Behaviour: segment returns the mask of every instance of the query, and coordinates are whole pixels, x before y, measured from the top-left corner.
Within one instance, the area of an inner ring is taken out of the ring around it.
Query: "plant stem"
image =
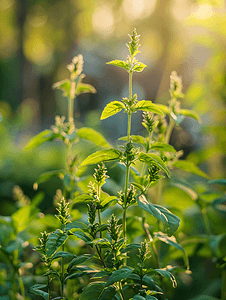
[[[119,283],[119,294],[121,299],[124,300],[125,300],[123,293],[122,285],[120,281]]]
[[[164,142],[168,144],[170,140],[171,134],[173,130],[175,123],[175,121],[171,118],[170,117],[169,126],[167,128],[165,137]]]
[[[226,300],[226,269],[223,269],[222,272],[222,285],[221,294],[221,298],[222,300]]]
[[[18,280],[21,292],[21,294],[23,298],[24,300],[25,298],[25,290],[24,286],[23,281],[20,275],[18,273]]]
[[[203,208],[201,211],[203,218],[205,226],[206,231],[208,235],[211,235],[211,230],[210,225],[207,214],[206,208]]]
[[[64,257],[62,257],[61,260],[61,297],[63,297],[64,289]],[[65,225],[63,225],[63,232],[65,232]],[[62,246],[62,251],[64,251],[64,243]]]
[[[97,251],[98,255],[100,259],[103,264],[104,267],[107,268],[106,264],[103,258],[102,257],[100,250],[97,244],[95,247]]]
[[[99,184],[97,187],[97,194],[99,201],[100,199],[101,191],[101,187]],[[98,215],[99,223],[101,226],[101,211],[102,210],[98,209]],[[102,233],[100,230],[100,238],[102,238]]]

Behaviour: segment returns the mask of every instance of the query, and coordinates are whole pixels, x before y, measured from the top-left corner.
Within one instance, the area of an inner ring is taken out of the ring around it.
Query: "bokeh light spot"
[[[100,34],[104,36],[108,36],[112,34],[114,29],[114,17],[110,7],[106,6],[101,6],[95,10],[93,14],[92,21],[93,30]]]

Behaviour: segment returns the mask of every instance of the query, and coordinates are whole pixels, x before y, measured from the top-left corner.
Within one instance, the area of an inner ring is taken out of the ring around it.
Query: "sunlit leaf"
[[[151,150],[154,150],[166,152],[176,152],[176,151],[173,146],[170,145],[162,142],[156,142],[152,144],[151,145]]]
[[[164,114],[158,106],[153,103],[151,102],[153,101],[146,100],[143,100],[139,101],[136,105],[136,109],[139,110],[152,112],[156,114],[159,114],[164,115]]]
[[[141,162],[145,162],[148,166],[152,166],[153,164],[157,166],[166,173],[167,176],[170,177],[169,171],[167,167],[161,158],[155,154],[149,153],[145,153],[141,152],[139,155],[139,159]]]
[[[88,234],[85,233],[81,231],[75,231],[77,232],[73,232],[73,236],[74,235],[80,239],[81,239],[86,242],[90,242],[92,239],[92,237]]]
[[[117,101],[113,101],[109,103],[108,103],[106,107],[104,109],[101,115],[100,121],[101,120],[105,119],[107,118],[113,115],[114,115],[119,112],[123,109],[125,109],[125,105],[121,102]]]
[[[85,93],[96,93],[96,90],[92,85],[83,83],[78,83],[76,87],[76,89],[77,95]]]
[[[97,164],[102,162],[107,161],[115,160],[120,158],[122,154],[121,151],[114,149],[109,149],[107,150],[101,150],[94,153],[90,155],[81,163],[80,167],[88,165]]]
[[[54,133],[50,130],[45,130],[43,131],[31,139],[29,143],[25,146],[24,150],[30,150],[38,146],[47,141],[49,141],[53,140],[54,136]]]
[[[111,148],[111,146],[107,141],[100,133],[95,130],[91,128],[85,127],[81,127],[77,132],[77,136],[84,139],[88,140],[101,147]]]
[[[59,258],[67,258],[71,259],[75,257],[77,257],[73,254],[68,252],[62,251],[58,251],[60,252],[55,253],[52,258],[52,260]]]
[[[146,146],[146,140],[143,136],[137,135],[133,135],[129,136],[131,137],[133,142],[136,143],[143,144],[141,145]],[[127,141],[127,136],[119,138],[119,140],[122,140]]]
[[[170,110],[168,106],[160,104],[156,104],[157,107],[164,113],[169,115],[170,114]]]
[[[68,97],[70,96],[71,83],[69,79],[64,79],[66,80],[63,80],[54,84],[53,83],[53,88],[55,89],[59,89],[63,91],[63,96]]]
[[[109,62],[105,63],[107,64],[110,64],[116,66],[126,69],[128,71],[130,69],[127,62],[125,61],[118,60],[114,60]]]
[[[188,117],[190,117],[196,120],[200,123],[201,123],[201,120],[198,114],[194,111],[186,109],[182,109],[180,110],[179,110],[178,114],[181,115]]]
[[[65,227],[65,229],[66,231],[74,229],[79,229],[84,230],[88,229],[88,225],[83,222],[78,221],[74,221],[74,222],[67,223]]]
[[[189,161],[181,160],[177,160],[179,161],[175,161],[172,165],[177,168],[181,169],[181,170],[189,172],[193,174],[207,178],[210,178],[201,170],[193,163]]]
[[[144,68],[148,66],[140,62],[136,62],[135,66],[131,69],[136,72],[139,72],[143,71]]]

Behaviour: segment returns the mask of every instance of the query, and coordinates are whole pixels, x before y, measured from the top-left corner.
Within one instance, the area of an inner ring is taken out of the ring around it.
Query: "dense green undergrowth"
[[[0,216],[1,237],[0,260],[0,299],[50,299],[111,300],[218,299],[226,299],[226,254],[225,195],[223,190],[216,187],[226,184],[226,179],[212,180],[200,169],[190,161],[180,159],[183,153],[174,149],[169,143],[175,126],[179,126],[184,119],[188,117],[200,123],[200,118],[194,111],[181,108],[182,90],[182,81],[175,71],[171,73],[168,105],[155,104],[148,100],[139,99],[139,95],[133,94],[132,90],[133,74],[144,70],[146,66],[134,57],[139,53],[139,36],[134,28],[128,44],[129,55],[126,61],[116,60],[107,63],[125,69],[129,76],[129,95],[124,98],[108,103],[99,118],[103,120],[122,111],[128,115],[127,135],[119,139],[118,147],[114,147],[98,132],[91,128],[85,127],[77,128],[74,118],[74,100],[80,93],[96,93],[95,88],[83,82],[83,56],[78,54],[67,67],[70,73],[70,78],[54,84],[54,88],[62,90],[64,95],[68,100],[68,118],[57,116],[55,125],[37,135],[29,142],[24,151],[29,151],[48,141],[61,140],[65,146],[66,152],[65,166],[61,169],[43,173],[34,184],[34,189],[39,190],[39,185],[56,177],[62,180],[61,188],[57,190],[53,202],[56,209],[55,216],[40,212],[39,206],[43,198],[43,192],[38,192],[33,199],[29,199],[18,186],[14,188],[17,210],[10,216]],[[145,135],[131,135],[131,125],[133,114],[142,111],[142,124],[145,131]],[[200,262],[211,268],[211,274],[205,275],[206,270]]]

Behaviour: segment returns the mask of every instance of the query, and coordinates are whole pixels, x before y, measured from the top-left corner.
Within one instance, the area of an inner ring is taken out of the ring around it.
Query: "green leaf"
[[[95,283],[91,283],[83,289],[83,291],[80,297],[80,300],[99,300],[102,293],[105,288],[105,282],[93,282]]]
[[[30,205],[32,206],[26,206],[22,207],[13,213],[12,216],[11,215],[15,227],[18,233],[26,229],[26,227],[30,225],[31,221],[35,218],[36,218],[37,214],[39,211],[39,209],[34,206]]]
[[[53,139],[54,137],[54,135],[52,131],[50,130],[45,130],[43,131],[31,139],[29,143],[25,146],[24,150],[30,150],[37,147],[38,146],[47,141],[49,141]]]
[[[164,115],[164,113],[159,109],[160,108],[151,102],[153,101],[147,100],[143,100],[139,101],[136,105],[136,109],[139,110],[152,112],[156,114]]]
[[[92,279],[96,278],[95,279],[103,278],[111,275],[111,272],[110,271],[102,270],[98,272],[92,277]]]
[[[66,231],[70,230],[75,229],[87,230],[88,229],[88,225],[86,223],[78,221],[73,221],[75,222],[68,223],[66,224],[65,229]]]
[[[81,239],[86,242],[90,242],[92,239],[93,238],[89,235],[81,231],[75,231],[77,232],[73,232],[73,236],[74,235],[80,239]]]
[[[117,291],[115,286],[110,286],[106,288],[100,296],[99,300],[113,299],[113,298],[115,295]]]
[[[83,83],[78,83],[76,87],[76,94],[79,95],[85,93],[96,93],[96,90],[92,85]]]
[[[147,299],[142,296],[138,294],[136,295],[131,299],[134,300],[145,300]]]
[[[105,161],[109,161],[113,160],[120,159],[121,155],[122,155],[121,151],[117,150],[112,148],[112,149],[105,150],[101,150],[94,153],[90,155],[83,161],[79,167],[85,166],[88,165],[97,164]]]
[[[196,120],[200,123],[201,123],[201,120],[198,114],[194,111],[186,109],[181,109],[181,111],[180,109],[178,113],[179,115],[183,115],[189,117],[190,117]]]
[[[164,114],[168,114],[169,115],[170,114],[170,110],[168,106],[160,104],[156,104],[156,105]]]
[[[212,180],[208,181],[208,184],[214,184],[225,185],[226,187],[226,179],[214,179],[216,180]]]
[[[169,171],[167,167],[161,158],[155,154],[149,153],[145,153],[141,152],[139,155],[139,159],[141,162],[145,162],[148,166],[152,166],[153,164],[157,166],[166,173],[167,176],[170,177]]]
[[[119,282],[123,279],[125,279],[134,271],[130,268],[126,267],[122,267],[122,268],[117,270],[113,273],[112,274],[109,278],[106,284],[106,286],[108,286],[114,284],[115,282]]]
[[[135,66],[131,69],[136,72],[139,72],[143,71],[144,68],[148,66],[140,62],[136,62]]]
[[[161,269],[155,269],[155,271],[165,277],[171,282],[173,287],[176,288],[177,284],[176,280],[172,273],[171,273],[168,271]]]
[[[147,300],[158,300],[156,297],[148,295],[146,295],[145,298]]]
[[[67,239],[67,234],[60,230],[56,230],[55,232],[51,232],[48,238],[46,245],[46,253],[47,257],[51,257],[57,250],[60,246],[64,244]]]
[[[128,72],[130,68],[129,67],[127,62],[125,61],[118,60],[114,60],[114,61],[107,62],[106,64],[110,64],[116,66],[126,69]]]
[[[53,170],[55,171],[49,171],[42,174],[41,174],[36,182],[38,184],[48,181],[52,178],[54,177],[58,177],[62,179],[64,177],[64,173],[63,175],[62,171],[58,170]]]
[[[193,163],[189,161],[181,160],[177,160],[179,161],[175,161],[172,165],[177,168],[181,169],[181,170],[189,172],[196,175],[204,177],[208,179],[209,177]]]
[[[93,255],[87,254],[83,254],[85,255],[81,255],[77,257],[76,257],[72,260],[68,266],[67,271],[69,272],[73,266],[76,266],[81,264],[93,258]]]
[[[129,136],[131,137],[133,142],[136,143],[142,144],[142,145],[146,147],[146,140],[143,136],[137,135],[133,135]],[[127,141],[127,136],[123,137],[122,137],[117,140],[122,140]]]
[[[226,198],[219,198],[215,199],[212,203],[212,206],[216,209],[223,212],[226,212]]]
[[[74,203],[81,202],[89,201],[93,200],[93,196],[91,196],[88,194],[83,194],[81,195],[80,195],[74,198],[73,201]]]
[[[151,145],[151,150],[161,151],[166,152],[176,152],[176,151],[173,146],[167,144],[162,142],[156,142],[152,144]]]
[[[114,115],[119,112],[124,108],[125,110],[125,105],[121,102],[117,101],[113,101],[109,103],[108,103],[104,109],[101,115],[100,121],[101,120],[105,119],[107,118],[113,115]]]
[[[98,146],[102,147],[111,148],[111,146],[103,136],[98,132],[91,128],[85,127],[83,127],[77,131],[77,136],[84,139],[88,140],[92,142]]]
[[[106,197],[102,202],[101,200],[101,206],[104,207],[113,202],[115,202],[113,201],[117,199],[117,197],[115,196],[108,196],[110,197]]]
[[[124,253],[125,253],[135,250],[139,248],[141,248],[141,244],[137,243],[133,243],[129,244],[119,252]]]
[[[58,251],[60,252],[55,253],[52,258],[52,260],[59,258],[67,258],[71,259],[77,256],[73,254],[68,252],[62,251]]]
[[[153,233],[155,234],[155,238],[159,239],[161,241],[182,251],[184,256],[185,266],[186,266],[188,270],[189,268],[189,262],[188,257],[183,247],[179,244],[177,242],[174,236],[169,237],[165,234],[161,232],[156,232],[158,233]]]
[[[178,229],[180,222],[180,221],[179,217],[178,217],[165,208],[159,205],[152,204],[148,203],[148,202],[144,195],[140,195],[139,198],[138,203],[139,207],[148,212],[163,223],[165,229],[170,236]]]
[[[48,300],[49,293],[48,295],[48,293],[38,289],[30,288],[30,290],[29,291],[34,294],[42,297],[46,300]]]
[[[63,80],[54,84],[53,83],[53,88],[55,89],[59,89],[63,91],[63,96],[68,97],[70,96],[71,83],[69,79],[64,79],[66,80]]]

